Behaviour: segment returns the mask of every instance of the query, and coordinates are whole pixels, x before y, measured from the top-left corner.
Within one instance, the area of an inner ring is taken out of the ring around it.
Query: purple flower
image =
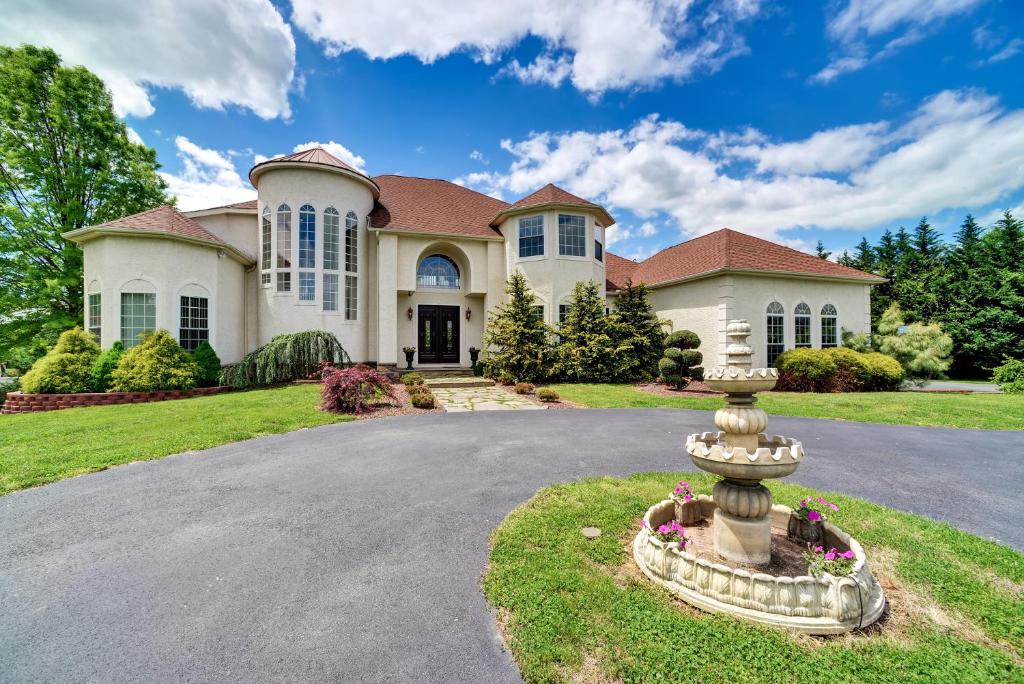
[[[835,560],[837,553],[833,550],[825,554],[824,558],[826,559],[824,560],[830,561]]]
[[[659,534],[668,534],[671,532],[671,528],[667,525],[662,524],[658,529]]]
[[[679,483],[682,487],[689,488],[689,483],[685,481],[680,481],[680,483]]]
[[[684,497],[684,502],[689,502],[693,500],[693,498],[690,494],[686,494]]]
[[[677,487],[674,489],[674,493],[678,494],[682,492],[682,488],[681,487]]]
[[[807,499],[805,498],[806,499],[802,499],[800,503],[800,508],[806,508],[807,506]]]
[[[819,546],[821,545],[814,547],[814,552],[817,553],[822,553],[824,549],[823,550],[823,546]]]
[[[847,551],[840,554],[843,558],[850,559],[854,558],[855,553],[851,550],[847,550]]]
[[[820,521],[822,517],[820,513],[814,510],[809,510],[807,517],[809,521],[814,522]]]

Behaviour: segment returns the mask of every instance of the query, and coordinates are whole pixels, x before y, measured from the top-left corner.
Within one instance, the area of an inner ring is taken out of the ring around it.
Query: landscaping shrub
[[[534,392],[534,385],[530,383],[522,382],[515,385],[514,389],[517,394],[530,394]]]
[[[879,352],[869,352],[862,355],[862,360],[865,366],[864,385],[863,389],[867,391],[892,391],[898,389],[905,377],[905,371],[898,361],[892,357]]]
[[[1005,363],[995,368],[992,377],[993,381],[998,384],[1001,390],[1008,394],[1019,394],[1024,393],[1024,360],[1007,360]]]
[[[489,314],[485,332],[484,344],[489,353],[485,371],[487,376],[503,383],[541,380],[547,375],[552,359],[550,340],[551,329],[534,313],[535,298],[523,273],[515,272],[509,278],[505,288],[508,298],[507,303],[500,304]]]
[[[543,402],[557,402],[560,400],[560,396],[556,390],[549,388],[541,388],[536,391],[537,398]]]
[[[325,374],[323,380],[321,408],[329,411],[362,414],[374,401],[384,398],[394,400],[394,393],[390,382],[386,375],[364,364],[360,364],[353,367],[338,369]]]
[[[198,384],[203,387],[209,387],[216,386],[219,382],[222,368],[220,359],[208,341],[203,341],[192,354],[193,359],[200,369],[198,380]]]
[[[289,382],[307,377],[318,370],[322,362],[346,365],[350,362],[349,356],[335,336],[327,331],[306,331],[275,336],[268,344],[247,354],[241,361],[224,367],[221,376],[221,384],[240,388],[256,385],[266,385]]]
[[[944,373],[951,366],[952,338],[945,334],[939,324],[918,322],[906,325],[899,305],[894,303],[882,315],[877,325],[879,335],[877,350],[896,359],[904,369],[906,378],[916,383],[922,383],[928,379],[944,377]]]
[[[142,332],[139,344],[125,351],[111,375],[110,390],[121,392],[148,392],[164,390],[187,390],[195,387],[200,370],[187,351],[182,348],[171,334],[165,330]]]
[[[816,349],[800,348],[789,350],[780,355],[775,363],[780,377],[775,389],[783,391],[832,393],[837,392],[870,391],[894,391],[903,379],[903,372],[898,362],[890,357],[876,352],[864,353],[845,348]]]
[[[415,385],[407,387],[407,391],[410,397],[417,394],[427,394],[432,395],[432,391],[427,385],[423,384]]]
[[[662,358],[658,362],[659,375],[666,384],[671,385],[679,389],[685,388],[691,380],[702,379],[704,370],[700,365],[702,361],[702,355],[697,349],[700,345],[700,338],[690,330],[683,330],[672,333],[665,338],[665,347]]]
[[[615,310],[608,316],[611,335],[615,351],[615,379],[624,383],[640,380],[650,380],[657,371],[658,360],[663,356],[665,337],[661,324],[650,303],[645,285],[641,284],[635,286],[628,280],[616,298]]]
[[[22,391],[29,393],[73,393],[89,391],[92,378],[93,366],[101,351],[93,336],[77,327],[61,334],[53,348],[44,356],[34,363],[30,370],[23,377],[21,383]]]
[[[6,399],[7,394],[11,392],[19,391],[21,384],[21,378],[13,376],[9,376],[2,382],[0,382],[0,406],[2,406]]]
[[[418,385],[422,385],[424,381],[421,375],[414,372],[410,372],[402,375],[400,379],[403,384],[408,388]]]
[[[434,395],[428,392],[418,392],[411,395],[411,403],[415,408],[426,409],[431,409],[435,407],[436,403]]]
[[[93,366],[91,373],[90,389],[94,392],[105,392],[110,388],[111,377],[113,372],[117,366],[124,352],[124,347],[121,341],[117,339],[109,349],[100,354]]]
[[[554,374],[573,382],[607,382],[613,380],[617,373],[618,362],[609,319],[605,314],[605,300],[600,296],[597,284],[591,281],[575,283],[573,292],[564,321],[559,325]]]

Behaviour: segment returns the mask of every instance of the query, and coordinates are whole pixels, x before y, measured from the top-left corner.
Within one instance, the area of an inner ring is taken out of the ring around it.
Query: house
[[[280,333],[317,329],[333,331],[353,359],[387,366],[399,363],[403,347],[415,346],[417,367],[469,366],[469,347],[481,347],[487,313],[503,300],[506,277],[515,270],[524,273],[537,297],[540,316],[556,326],[577,280],[598,282],[611,307],[627,280],[649,284],[655,309],[677,329],[690,328],[699,334],[707,365],[723,360],[725,320],[741,317],[752,320],[757,363],[770,363],[785,347],[838,345],[840,328],[868,331],[870,286],[881,278],[726,229],[666,249],[638,264],[605,251],[606,231],[615,221],[603,207],[550,185],[511,204],[443,180],[387,175],[369,177],[318,147],[258,163],[248,173],[258,199],[199,211],[180,212],[169,205],[65,234],[84,249],[85,325],[107,346],[117,339],[131,347],[142,330],[170,329],[188,350],[207,339],[225,362],[234,362]]]

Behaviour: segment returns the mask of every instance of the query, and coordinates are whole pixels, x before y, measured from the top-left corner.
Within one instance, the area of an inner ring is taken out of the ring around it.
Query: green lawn
[[[352,417],[318,411],[319,385],[296,385],[284,387],[162,402],[82,408],[32,414],[19,414],[0,417],[0,494],[134,461],[154,459],[186,451],[204,449],[231,442],[352,419]]]
[[[512,653],[526,681],[725,682],[845,683],[850,682],[1023,682],[1024,612],[1024,555],[933,521],[841,495],[828,494],[842,509],[831,518],[863,542],[872,568],[887,589],[891,612],[880,627],[858,634],[827,638],[802,636],[690,608],[638,573],[627,550],[645,509],[665,496],[674,482],[683,477],[708,494],[714,478],[702,473],[645,473],[625,479],[600,478],[547,488],[509,515],[492,536],[491,562],[483,583],[486,597],[497,610]],[[811,490],[779,483],[769,484],[778,502],[793,504]],[[584,525],[598,526],[604,533],[594,541],[579,534]]]
[[[771,415],[781,415],[836,419],[863,422],[987,429],[1024,430],[1024,395],[986,394],[950,394],[907,392],[823,394],[770,392],[758,394],[758,403]],[[720,397],[657,396],[624,384],[559,384],[553,386],[565,400],[581,405],[596,408],[680,408],[712,410],[724,404]]]

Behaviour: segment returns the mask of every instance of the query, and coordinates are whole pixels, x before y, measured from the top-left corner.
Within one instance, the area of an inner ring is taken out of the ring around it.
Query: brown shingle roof
[[[383,175],[372,178],[381,187],[381,196],[370,215],[371,225],[375,227],[439,234],[453,234],[486,237],[500,237],[500,233],[489,225],[495,214],[510,205],[502,201],[445,180],[416,178],[393,175]]]
[[[256,179],[264,166],[274,164],[292,162],[308,164],[314,164],[344,170],[370,180],[368,175],[354,168],[318,146],[278,157],[268,159],[253,166],[249,172],[249,180],[256,187]]]
[[[635,279],[634,274],[640,265],[636,262],[617,255],[610,252],[605,252],[606,282],[606,289],[611,290],[621,289],[629,279]]]
[[[601,206],[572,194],[550,183],[529,195],[506,207],[493,217],[490,225],[497,226],[509,213],[518,213],[522,210],[549,205],[561,205],[578,206],[598,213],[605,227],[615,224],[614,218]]]
[[[665,249],[636,265],[631,274],[633,282],[654,285],[724,270],[756,271],[803,274],[878,282],[883,280],[877,276],[832,262],[803,252],[726,228]],[[607,276],[616,286],[621,287],[625,280],[620,271],[609,268]],[[609,253],[609,266],[613,258],[622,259]]]
[[[95,228],[118,228],[142,230],[197,239],[209,242],[227,245],[225,241],[207,230],[197,222],[187,217],[170,205],[163,205],[156,208],[121,218],[95,226]]]

